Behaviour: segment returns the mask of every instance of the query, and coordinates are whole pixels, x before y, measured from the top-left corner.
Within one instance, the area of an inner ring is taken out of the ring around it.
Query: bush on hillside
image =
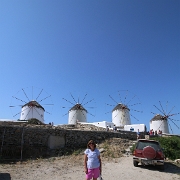
[[[180,159],[180,137],[174,136],[170,137],[156,137],[150,138],[157,141],[160,141],[158,142],[162,145],[161,146],[164,150],[165,157],[166,157],[173,160],[176,159]]]

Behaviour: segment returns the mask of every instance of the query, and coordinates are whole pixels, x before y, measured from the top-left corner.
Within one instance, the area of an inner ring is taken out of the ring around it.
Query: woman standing
[[[100,176],[101,172],[101,164],[100,153],[98,149],[97,150],[96,145],[94,141],[92,140],[90,140],[87,145],[87,148],[84,153],[85,153],[84,159],[84,163],[86,176],[86,180],[91,180],[93,177],[93,180],[98,180],[96,179]]]

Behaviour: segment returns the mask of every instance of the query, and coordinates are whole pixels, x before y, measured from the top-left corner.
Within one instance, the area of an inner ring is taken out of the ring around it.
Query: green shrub
[[[76,155],[78,155],[82,153],[82,149],[76,149],[78,150],[74,150],[73,154]]]
[[[135,145],[134,143],[130,149],[131,153],[133,153],[137,144],[136,142]]]
[[[156,140],[156,141],[160,141],[158,142],[162,145],[161,146],[164,150],[165,157],[166,157],[173,160],[175,159],[179,159],[180,157],[180,137],[174,136],[170,137],[156,137],[150,138]]]

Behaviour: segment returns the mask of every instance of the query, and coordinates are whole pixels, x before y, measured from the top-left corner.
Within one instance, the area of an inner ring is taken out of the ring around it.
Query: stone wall
[[[52,149],[69,148],[85,148],[89,140],[92,139],[99,143],[109,138],[119,138],[132,140],[136,140],[136,133],[127,131],[114,132],[112,131],[107,132],[106,129],[97,127],[93,125],[84,125],[80,124],[74,125],[53,126],[49,125],[35,125],[23,123],[19,124],[15,123],[4,123],[0,122],[0,147],[1,145],[0,153],[1,157],[14,157],[14,158],[20,154],[26,157],[30,157],[36,154],[36,155],[41,156],[47,156]]]

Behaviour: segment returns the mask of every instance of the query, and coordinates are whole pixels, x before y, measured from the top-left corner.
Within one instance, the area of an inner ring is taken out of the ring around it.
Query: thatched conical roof
[[[149,121],[153,122],[151,121],[163,120],[167,120],[167,117],[165,116],[159,115],[161,114],[157,114]]]
[[[37,101],[33,100],[29,102],[22,106],[22,108],[26,106],[39,108],[43,109],[45,112],[45,110]]]
[[[69,111],[74,110],[83,110],[87,112],[87,111],[81,104],[77,104],[73,106]]]
[[[126,109],[130,111],[130,109],[125,105],[120,103],[114,107],[112,111],[112,112],[116,110],[120,109],[124,110],[122,109]]]

